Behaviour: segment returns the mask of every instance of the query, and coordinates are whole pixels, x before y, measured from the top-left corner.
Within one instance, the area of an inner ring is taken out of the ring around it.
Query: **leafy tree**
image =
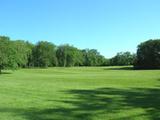
[[[92,49],[90,50],[88,50],[87,58],[88,62],[87,60],[89,66],[96,66],[97,64],[97,55],[98,55],[100,54],[96,51],[98,50]]]
[[[83,56],[82,51],[76,48],[75,49],[75,61],[74,66],[83,66]]]
[[[104,56],[100,55],[100,54],[97,50],[93,49],[84,49],[86,50],[82,50],[83,56],[83,65],[86,66],[100,66],[104,65],[106,60]]]
[[[82,55],[81,51],[74,47],[67,44],[68,45],[63,45],[59,46],[56,53],[58,61],[58,65],[61,66],[65,67],[68,66],[78,66],[82,64]]]
[[[33,58],[33,62],[35,67],[47,67],[55,65],[55,66],[57,65],[56,54],[56,46],[53,44],[49,42],[43,41],[41,41],[37,43],[33,49],[33,54],[32,52]]]
[[[3,68],[4,69],[16,69],[18,67],[17,56],[17,52],[15,48],[14,49],[13,44],[10,40],[9,37],[1,36],[0,37],[0,74]]]
[[[100,55],[98,55],[97,58],[97,66],[106,66],[107,64],[107,60],[104,56]]]
[[[28,63],[29,57],[30,57],[32,52],[32,48],[30,47],[30,43],[26,42],[22,40],[16,40],[18,41],[13,41],[13,46],[17,52],[17,57],[16,57],[18,65],[20,66],[18,67],[26,67]]]
[[[110,59],[106,59],[105,57],[104,65],[101,66],[111,66]]]
[[[117,55],[110,59],[110,64],[113,65],[121,65],[119,66],[124,65],[133,65],[135,58],[135,54],[131,54],[130,52],[121,52],[117,53]]]
[[[31,43],[27,41],[26,44],[26,45],[29,50],[27,56],[28,54],[28,58],[27,67],[34,67],[33,53],[33,50],[35,46]]]
[[[138,44],[137,56],[135,64],[136,69],[137,68],[160,68],[160,39],[151,40],[153,39],[149,40],[140,44],[139,46]]]

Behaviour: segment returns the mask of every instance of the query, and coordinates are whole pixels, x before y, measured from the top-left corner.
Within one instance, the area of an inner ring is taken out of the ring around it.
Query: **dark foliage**
[[[110,65],[117,66],[131,65],[133,65],[134,61],[135,61],[136,55],[134,54],[129,53],[131,52],[119,52],[121,53],[117,53],[117,55],[110,59]]]
[[[137,54],[137,58],[135,64],[135,68],[144,69],[156,69],[160,68],[160,40],[158,39],[154,40],[149,40],[140,44],[138,47]]]

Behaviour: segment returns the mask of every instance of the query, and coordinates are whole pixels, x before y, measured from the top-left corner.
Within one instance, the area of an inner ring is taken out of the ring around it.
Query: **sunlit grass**
[[[133,70],[126,67],[120,68],[122,67],[76,67],[72,68],[59,68],[37,69],[23,69],[15,71],[3,71],[7,74],[0,75],[0,120],[159,120],[160,118],[160,70]]]

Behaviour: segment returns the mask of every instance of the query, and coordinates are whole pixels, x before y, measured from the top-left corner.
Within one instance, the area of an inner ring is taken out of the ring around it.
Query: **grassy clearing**
[[[12,74],[4,74],[0,75],[0,120],[160,120],[160,70],[134,70],[117,67],[83,67],[79,68],[75,68],[60,68],[38,69],[23,69],[16,71],[12,72]]]

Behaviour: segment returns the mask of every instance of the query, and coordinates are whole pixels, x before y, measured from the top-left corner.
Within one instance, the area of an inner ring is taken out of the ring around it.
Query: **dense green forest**
[[[139,45],[138,48],[137,54],[133,54],[129,52],[121,52],[117,53],[117,55],[112,58],[108,59],[106,58],[102,55],[95,49],[84,49],[82,50],[68,44],[57,46],[54,44],[50,42],[44,41],[39,41],[38,43],[34,44],[31,43],[27,41],[21,40],[10,40],[10,38],[5,36],[0,36],[0,71],[4,69],[15,69],[19,67],[25,68],[34,67],[45,67],[43,68],[50,67],[58,66],[62,67],[83,66],[108,66],[129,65],[133,65],[138,68],[159,68],[160,66],[160,40],[150,40]]]

